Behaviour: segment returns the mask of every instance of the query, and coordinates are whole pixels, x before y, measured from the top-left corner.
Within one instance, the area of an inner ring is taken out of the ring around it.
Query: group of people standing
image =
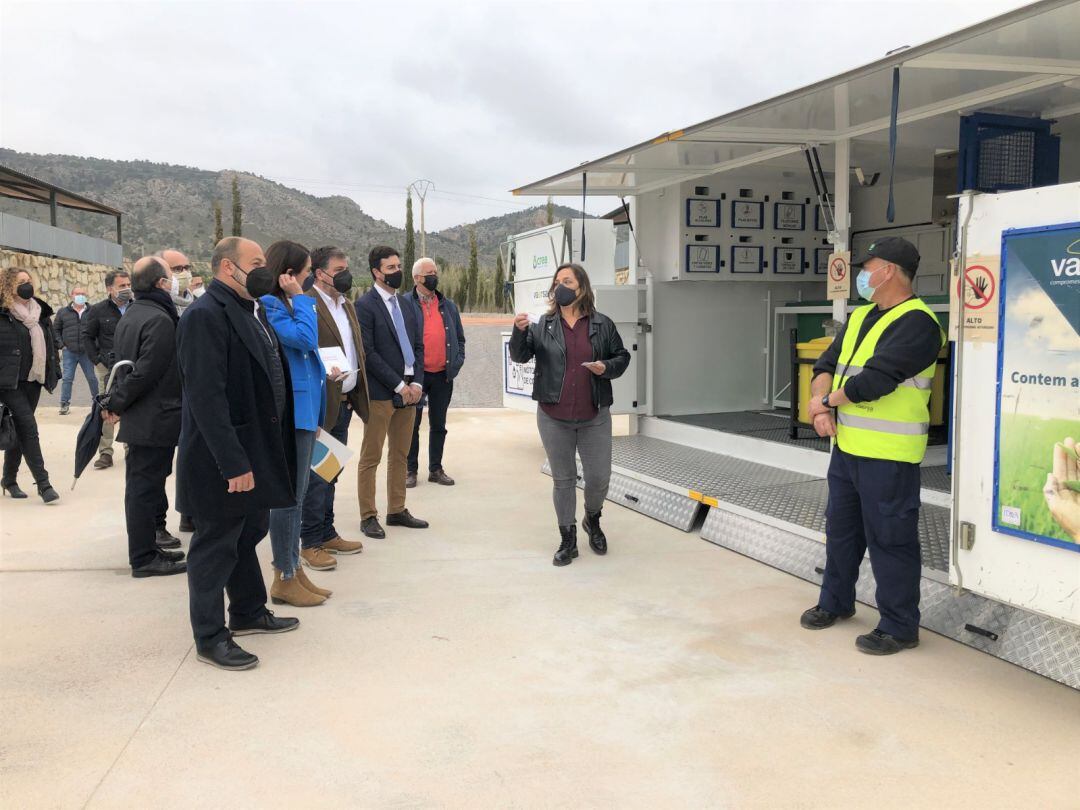
[[[465,361],[465,336],[458,308],[438,291],[438,266],[428,257],[415,262],[413,292],[400,294],[404,270],[398,250],[380,245],[367,256],[373,286],[352,303],[353,278],[347,253],[331,245],[311,252],[295,242],[278,241],[264,251],[255,241],[230,236],[217,244],[211,262],[213,280],[203,288],[195,284],[185,255],[169,249],[136,261],[130,274],[118,270],[107,276],[108,299],[88,308],[85,291],[77,287],[53,330],[49,305],[34,296],[28,273],[6,270],[0,285],[0,401],[15,413],[20,443],[45,502],[56,498],[44,468],[32,413],[43,388],[52,391],[60,377],[57,348],[65,350],[61,413],[68,413],[74,369],[81,368],[100,403],[106,428],[119,424],[116,440],[126,445],[125,513],[131,574],[138,578],[187,573],[191,621],[199,660],[230,671],[252,668],[259,660],[236,644],[234,636],[295,630],[299,619],[274,616],[266,601],[302,607],[321,605],[333,592],[312,582],[303,568],[326,572],[336,567],[340,556],[361,553],[363,542],[344,538],[335,523],[336,483],[311,472],[319,430],[346,445],[354,414],[365,425],[357,472],[362,533],[368,538],[387,537],[375,499],[376,477],[387,444],[385,527],[429,528],[406,507],[406,494],[418,481],[420,425],[425,409],[429,420],[429,483],[454,486],[442,463],[453,384]],[[566,565],[576,556],[576,457],[580,452],[586,480],[584,529],[596,554],[608,551],[599,520],[611,469],[611,380],[622,374],[630,359],[611,320],[599,313],[584,268],[568,263],[551,280],[551,309],[544,318],[517,317],[510,351],[518,363],[535,358],[539,429],[555,476],[554,498],[560,534],[554,565]],[[194,531],[186,559],[179,539],[167,531],[167,483],[176,453],[176,508]],[[255,546],[270,533],[273,575],[267,593]],[[5,454],[4,491],[19,496],[15,476],[20,450]],[[112,435],[103,431],[97,469],[111,467]]]
[[[258,660],[232,641],[238,634],[283,632],[298,627],[298,619],[273,616],[266,601],[303,607],[321,605],[333,592],[312,582],[303,568],[324,571],[336,568],[339,556],[361,553],[362,542],[343,538],[334,519],[335,483],[310,472],[319,429],[346,444],[354,413],[366,425],[358,469],[363,533],[370,538],[386,537],[375,501],[375,479],[388,441],[386,526],[422,529],[429,526],[405,508],[405,490],[416,485],[420,418],[426,404],[430,423],[429,482],[455,485],[441,465],[454,378],[465,361],[465,337],[457,307],[438,291],[438,266],[423,258],[411,269],[417,283],[411,295],[399,295],[404,273],[397,250],[378,246],[368,257],[374,286],[354,303],[348,298],[354,284],[347,253],[331,245],[311,252],[295,242],[277,241],[265,251],[254,241],[231,236],[216,245],[211,264],[213,280],[203,288],[184,254],[169,249],[137,260],[130,273],[115,270],[106,277],[107,299],[89,307],[84,288],[76,288],[53,325],[50,306],[34,296],[28,273],[6,272],[0,294],[0,397],[18,418],[20,440],[45,501],[57,498],[44,471],[33,413],[42,388],[52,391],[59,378],[58,348],[63,348],[67,384],[62,388],[61,413],[68,414],[74,370],[82,367],[92,394],[100,396],[104,428],[96,469],[111,467],[113,436],[125,446],[125,511],[130,569],[136,578],[187,573],[192,625],[199,659],[226,669],[250,669]],[[186,560],[179,539],[168,531],[166,483],[177,456],[176,508],[194,532]],[[271,537],[273,574],[268,594],[254,548],[268,532]],[[6,453],[4,490],[17,497],[17,450]],[[334,349],[345,362],[326,368],[319,349]],[[224,593],[230,595],[226,627]]]

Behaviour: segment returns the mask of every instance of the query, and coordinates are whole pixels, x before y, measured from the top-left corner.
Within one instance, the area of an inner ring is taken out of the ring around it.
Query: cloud
[[[1030,286],[1013,301],[1008,302],[1010,317],[1008,326],[1010,330],[1018,330],[1023,336],[1025,345],[1038,352],[1062,352],[1067,353],[1080,351],[1080,337],[1060,311],[1041,289]]]
[[[426,211],[432,230],[533,203],[511,198],[506,190],[649,138],[806,84],[879,57],[889,48],[923,41],[1019,5],[1015,0],[868,3],[831,0],[811,5],[798,2],[484,2],[455,3],[77,2],[3,0],[0,143],[13,149],[180,163],[205,168],[250,170],[317,194],[347,193],[374,215],[401,224],[406,184],[422,176],[437,184]],[[876,36],[838,36],[835,19],[849,32],[874,31]],[[594,213],[612,208],[610,199],[589,203]]]

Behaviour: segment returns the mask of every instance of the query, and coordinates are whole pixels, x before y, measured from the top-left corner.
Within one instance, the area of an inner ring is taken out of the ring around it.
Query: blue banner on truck
[[[1044,227],[1004,231],[1002,243],[994,523],[997,531],[1080,552],[1080,222]]]

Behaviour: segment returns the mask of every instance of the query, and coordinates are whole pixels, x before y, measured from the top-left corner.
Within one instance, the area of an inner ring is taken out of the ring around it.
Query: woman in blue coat
[[[277,334],[287,360],[293,389],[297,468],[296,481],[296,506],[271,510],[270,529],[274,574],[270,595],[274,603],[304,607],[322,604],[331,594],[330,590],[317,587],[309,580],[300,564],[300,534],[302,506],[307,488],[316,434],[324,417],[326,402],[325,370],[318,351],[318,329],[315,299],[302,294],[302,285],[311,272],[311,258],[305,247],[291,241],[277,241],[266,250],[266,261],[275,278],[273,292],[259,299],[269,322]]]

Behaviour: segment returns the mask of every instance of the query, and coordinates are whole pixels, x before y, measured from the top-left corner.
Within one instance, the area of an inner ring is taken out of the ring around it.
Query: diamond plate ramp
[[[951,586],[923,577],[921,584],[921,626],[1080,691],[1080,627],[1036,614],[965,591],[957,595]],[[819,585],[825,560],[824,544],[719,508],[711,508],[700,532],[704,539]],[[875,593],[876,584],[868,561],[864,561],[856,588],[857,601],[876,607]]]
[[[690,531],[703,504],[684,495],[659,487],[654,484],[613,471],[610,480],[607,500],[653,518],[683,531]],[[579,463],[577,487],[583,490],[584,484]],[[549,463],[546,460],[542,466],[542,472],[547,475],[551,474]]]

